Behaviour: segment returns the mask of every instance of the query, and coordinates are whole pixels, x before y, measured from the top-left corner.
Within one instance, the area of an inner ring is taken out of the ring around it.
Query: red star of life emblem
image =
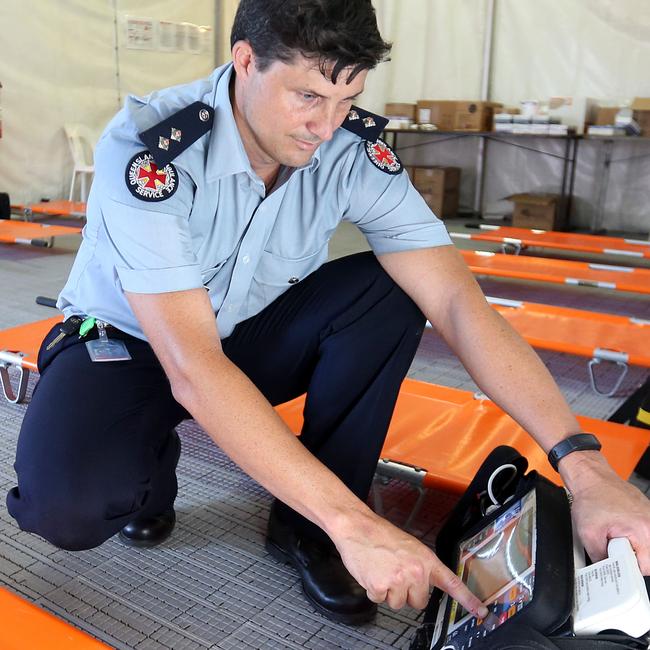
[[[168,199],[176,192],[178,185],[178,174],[173,164],[168,164],[161,169],[154,160],[152,154],[146,150],[135,155],[129,162],[126,171],[126,184],[132,195],[142,200],[155,202]]]
[[[388,165],[393,165],[396,160],[395,156],[391,150],[386,146],[379,142],[378,142],[373,145],[373,150],[374,150],[376,159],[378,163]]]
[[[374,142],[366,141],[366,152],[369,158],[374,165],[386,173],[393,175],[399,174],[402,170],[402,164],[398,157],[386,143],[380,140]]]
[[[152,161],[140,167],[138,174],[139,180],[145,179],[145,183],[141,186],[157,190],[161,185],[165,186],[167,179],[167,173],[163,170],[159,170],[157,165]]]

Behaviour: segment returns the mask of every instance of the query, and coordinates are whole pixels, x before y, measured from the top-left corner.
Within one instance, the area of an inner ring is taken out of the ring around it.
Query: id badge
[[[90,357],[93,362],[100,362],[123,361],[131,360],[131,357],[123,341],[112,339],[108,339],[104,341],[98,339],[85,342]]]
[[[125,361],[131,360],[131,357],[123,341],[114,339],[109,339],[105,331],[106,324],[98,320],[96,324],[99,335],[99,339],[87,341],[86,346],[90,357],[93,362],[102,362]]]

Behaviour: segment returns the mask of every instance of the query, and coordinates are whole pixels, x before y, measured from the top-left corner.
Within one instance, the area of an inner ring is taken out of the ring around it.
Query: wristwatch
[[[558,466],[559,461],[570,453],[577,451],[593,450],[598,451],[601,449],[601,444],[597,438],[593,434],[581,432],[583,433],[574,434],[563,440],[554,446],[548,454],[548,460],[555,471],[559,471]]]

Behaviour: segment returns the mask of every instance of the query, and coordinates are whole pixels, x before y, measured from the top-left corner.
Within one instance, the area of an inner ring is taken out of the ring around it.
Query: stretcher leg
[[[524,247],[521,243],[515,242],[504,242],[501,246],[501,252],[504,254],[519,255]]]
[[[613,386],[609,391],[603,390],[597,385],[597,381],[595,375],[595,367],[599,365],[603,360],[598,358],[592,358],[588,363],[588,373],[591,386],[594,391],[598,394],[605,397],[611,397],[615,395],[619,389],[629,369],[629,365],[622,361],[613,361],[621,370],[620,374]]]
[[[11,403],[20,403],[24,400],[26,393],[30,374],[30,370],[21,366],[22,354],[4,351],[0,351],[0,382],[4,396]],[[15,367],[18,375],[17,384],[17,388],[14,392],[14,390],[9,373],[9,367]]]

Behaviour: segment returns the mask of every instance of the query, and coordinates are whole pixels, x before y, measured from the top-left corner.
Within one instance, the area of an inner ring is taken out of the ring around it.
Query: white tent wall
[[[126,49],[124,45],[123,18],[128,15],[215,27],[215,0],[193,0],[180,3],[169,0],[69,0],[54,2],[46,0],[1,0],[0,5],[0,80],[4,86],[2,95],[3,137],[0,141],[0,191],[8,191],[13,202],[32,202],[42,198],[67,198],[72,169],[72,159],[66,143],[63,126],[70,123],[83,123],[98,135],[129,93],[143,94],[153,89],[172,85],[207,75],[214,68],[214,48],[211,43],[200,55],[184,52],[154,52]],[[115,49],[116,17],[119,37],[119,49]]]
[[[567,119],[582,126],[586,97],[607,100],[650,96],[650,76],[647,71],[650,58],[650,2],[642,0],[495,0],[494,44],[489,99],[515,107],[524,99],[548,100],[552,96],[573,97],[573,107]],[[381,113],[386,101],[414,101],[418,99],[480,99],[481,80],[488,0],[374,0],[384,37],[394,42],[391,63],[381,67],[370,76],[361,105]],[[572,225],[647,233],[650,228],[650,141],[630,141],[616,143],[613,160],[636,156],[633,161],[612,164],[601,217],[598,221],[598,198],[603,177],[602,142],[583,141],[580,146],[574,194]],[[488,144],[482,208],[484,214],[502,215],[511,210],[511,204],[503,199],[511,193],[527,191],[559,192],[563,162],[559,159],[498,144]],[[461,206],[470,209],[474,206],[477,145],[471,139],[403,150],[404,163],[456,165],[462,167]],[[563,156],[564,143],[532,138],[520,143]],[[423,142],[422,136],[401,137],[401,144],[412,145]]]
[[[238,0],[100,0],[88,1],[2,0],[0,7],[0,79],[3,83],[4,137],[0,142],[0,190],[8,190],[17,202],[66,195],[72,165],[61,129],[66,122],[82,122],[99,132],[128,92],[141,93],[207,75],[215,63],[229,59],[229,33]],[[523,99],[546,100],[552,96],[574,97],[573,120],[579,121],[586,97],[609,99],[650,96],[650,80],[646,63],[650,58],[650,3],[646,0],[495,0],[494,45],[489,99],[516,106]],[[391,62],[371,73],[361,105],[381,113],[386,102],[431,99],[480,99],[488,0],[373,0],[384,37],[394,43]],[[616,145],[613,159],[638,158],[613,164],[604,203],[603,221],[596,223],[603,170],[601,142],[581,142],[575,187],[574,224],[644,232],[649,230],[650,185],[645,179],[650,175],[650,142],[629,140]],[[515,191],[558,191],[562,161],[557,159],[496,144],[489,144],[482,207],[486,214],[505,214],[512,206],[502,198]],[[123,39],[122,20],[127,15],[216,26],[218,50],[199,55],[127,50],[121,40],[116,58],[114,20],[118,16],[118,32]],[[454,164],[463,168],[461,207],[474,207],[477,141],[469,139],[428,147],[417,147],[403,151],[406,164]],[[562,154],[562,143],[544,143],[553,153]]]
[[[636,96],[650,96],[650,76],[647,71],[650,58],[650,3],[645,0],[497,0],[491,91],[491,98],[507,105],[517,105],[519,101],[530,99],[548,100],[551,96],[568,96],[574,99],[573,119],[579,124],[583,122],[585,98],[608,100],[631,100]],[[604,202],[602,218],[598,220],[598,198],[604,174],[602,155],[604,143],[587,140],[580,143],[574,198],[573,224],[584,227],[647,233],[650,225],[650,141],[631,140],[615,144],[613,160],[645,154],[649,157],[613,163]],[[561,161],[500,146],[488,162],[484,209],[488,212],[499,212],[504,206],[497,200],[515,191],[558,191]],[[554,152],[561,153],[562,144],[558,143]]]

